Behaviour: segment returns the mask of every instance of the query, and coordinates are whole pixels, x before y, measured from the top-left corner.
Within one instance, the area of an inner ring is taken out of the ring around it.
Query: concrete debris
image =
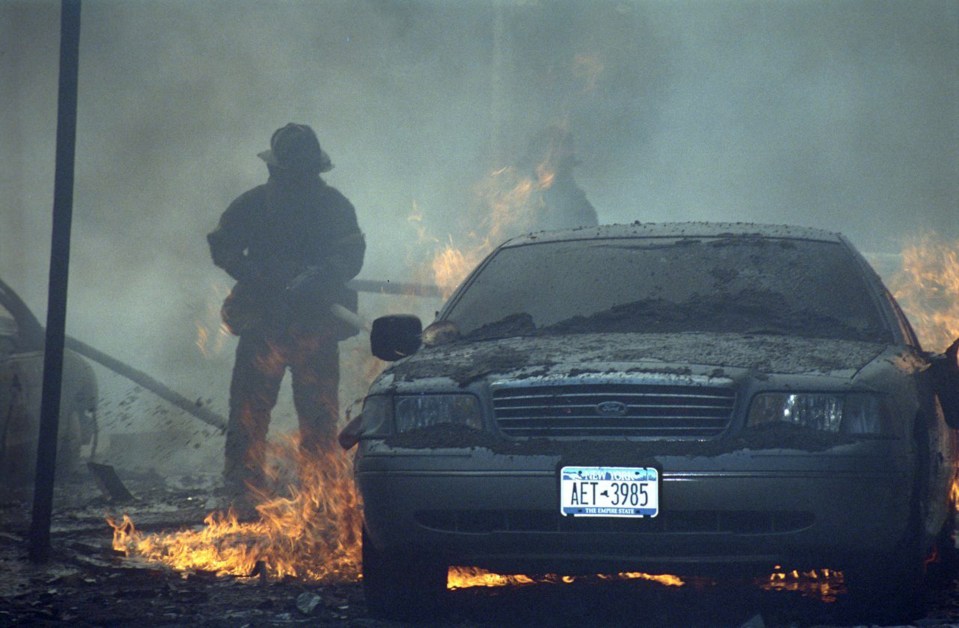
[[[133,501],[135,499],[123,483],[112,466],[104,464],[97,463],[90,461],[87,465],[93,476],[96,484],[106,497],[115,503],[124,503]]]
[[[306,592],[299,595],[296,600],[297,609],[304,615],[308,616],[312,615],[317,606],[324,600],[321,597],[313,593]]]

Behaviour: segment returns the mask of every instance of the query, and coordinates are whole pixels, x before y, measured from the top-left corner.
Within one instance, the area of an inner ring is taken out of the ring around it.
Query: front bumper
[[[482,449],[394,449],[379,441],[362,442],[356,462],[356,480],[363,499],[365,523],[372,541],[383,551],[420,551],[438,554],[451,564],[472,565],[510,572],[638,570],[666,569],[675,572],[705,572],[732,567],[766,569],[776,564],[798,568],[840,568],[847,559],[891,551],[904,536],[908,524],[913,477],[908,452],[897,451],[897,441],[872,441],[842,446],[822,453],[787,450],[737,451],[709,457],[657,457],[662,479],[659,517],[642,519],[571,518],[560,515],[558,468],[567,462],[556,456],[511,456]]]

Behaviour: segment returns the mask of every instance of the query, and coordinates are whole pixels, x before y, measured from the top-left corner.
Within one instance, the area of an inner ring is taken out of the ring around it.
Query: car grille
[[[492,392],[496,423],[503,434],[514,438],[537,437],[562,438],[621,436],[643,439],[708,439],[719,435],[729,426],[735,401],[735,391],[731,388],[685,385],[605,384],[553,385],[522,387],[494,387]]]

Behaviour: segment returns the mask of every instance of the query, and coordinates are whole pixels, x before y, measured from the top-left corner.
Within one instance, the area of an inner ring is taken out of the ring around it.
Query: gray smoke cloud
[[[580,163],[576,176],[604,222],[714,220],[797,223],[843,231],[866,252],[895,253],[907,237],[932,230],[947,238],[959,237],[959,9],[956,0],[739,1],[358,0],[354,1],[86,0],[82,13],[76,180],[67,332],[225,411],[232,343],[205,358],[195,344],[198,323],[212,325],[228,278],[210,263],[204,238],[232,198],[265,179],[265,166],[256,158],[275,129],[290,121],[312,124],[336,167],[325,178],[354,201],[370,249],[362,278],[413,281],[435,245],[420,239],[420,229],[441,243],[461,236],[476,182],[517,158],[531,135],[549,123],[564,123],[574,135]],[[0,186],[0,272],[42,317],[45,308],[56,117],[59,2],[0,0]],[[366,316],[418,306],[427,316],[438,304],[363,297]],[[343,350],[362,352],[358,339]]]

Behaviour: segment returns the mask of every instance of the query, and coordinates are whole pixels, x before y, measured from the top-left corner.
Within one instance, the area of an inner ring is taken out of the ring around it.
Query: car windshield
[[[890,338],[858,263],[845,245],[830,242],[752,237],[608,239],[536,243],[502,249],[485,265],[443,317],[457,325],[461,334],[477,339],[523,335],[604,332],[724,332],[777,334],[887,342]]]

